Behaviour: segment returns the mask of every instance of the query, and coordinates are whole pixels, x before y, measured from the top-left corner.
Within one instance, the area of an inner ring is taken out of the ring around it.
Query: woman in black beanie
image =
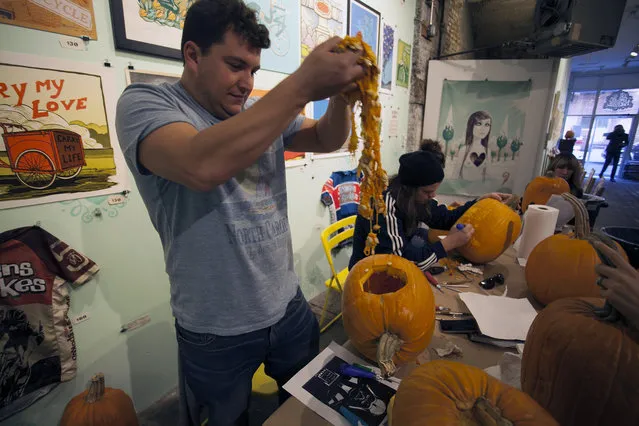
[[[445,158],[437,141],[425,140],[418,151],[402,155],[399,160],[400,164],[398,175],[392,178],[384,195],[387,211],[386,216],[380,215],[377,222],[381,228],[378,234],[379,243],[375,250],[375,254],[394,254],[415,262],[420,269],[426,270],[442,258],[446,257],[448,252],[467,243],[475,232],[471,225],[466,225],[461,231],[455,228],[441,241],[432,244],[428,244],[428,228],[449,229],[477,200],[470,201],[451,211],[444,205],[438,205],[435,200],[436,192],[444,177]],[[350,269],[364,257],[364,249],[370,226],[369,220],[359,215],[356,220],[353,242],[353,251],[349,264]],[[488,193],[478,199],[492,198],[505,202],[510,196],[506,194],[496,193]]]

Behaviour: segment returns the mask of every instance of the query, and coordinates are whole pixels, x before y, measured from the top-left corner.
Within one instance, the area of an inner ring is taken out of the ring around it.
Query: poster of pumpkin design
[[[0,67],[0,209],[47,203],[91,196],[111,194],[129,189],[126,179],[126,167],[115,136],[113,118],[117,92],[113,80],[115,70],[86,63],[79,67],[76,63],[50,58],[5,52]],[[81,67],[84,72],[70,71]]]
[[[97,41],[97,35],[93,5],[93,0],[0,0],[0,23],[19,26],[78,37],[85,36]]]
[[[527,113],[532,81],[458,81],[444,80],[443,85],[437,137],[442,144],[442,149],[446,157],[445,178],[438,191],[444,194],[457,194],[474,196],[494,191],[511,193],[522,146],[528,142],[522,139]]]

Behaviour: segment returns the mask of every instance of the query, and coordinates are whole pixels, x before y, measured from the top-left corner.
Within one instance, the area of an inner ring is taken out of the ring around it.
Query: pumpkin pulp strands
[[[358,93],[351,93],[345,97],[351,109],[351,132],[348,149],[353,155],[357,150],[359,140],[357,134],[354,113],[354,107],[359,101],[363,107],[360,115],[362,127],[362,137],[364,141],[364,147],[358,165],[358,175],[362,175],[360,203],[358,213],[369,220],[370,230],[366,240],[364,254],[368,256],[375,253],[375,248],[378,243],[377,233],[380,228],[378,221],[379,214],[386,215],[386,206],[382,194],[388,184],[387,176],[381,165],[380,142],[381,108],[378,95],[378,79],[380,72],[377,66],[377,58],[370,46],[363,41],[362,36],[360,32],[354,37],[346,36],[338,46],[336,51],[351,50],[363,50],[364,54],[360,61],[365,70],[365,76],[357,81]],[[373,225],[373,214],[375,218]]]

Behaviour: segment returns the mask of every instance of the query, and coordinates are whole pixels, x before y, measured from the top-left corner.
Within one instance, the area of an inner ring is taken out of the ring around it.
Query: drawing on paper
[[[268,28],[271,45],[269,49],[263,49],[261,53],[261,68],[278,72],[290,74],[295,71],[299,63],[299,34],[300,28],[297,24],[300,18],[300,4],[298,0],[254,0],[246,3],[250,8],[256,11],[259,22]]]
[[[342,37],[346,35],[346,22],[347,0],[301,0],[300,34],[301,40],[301,56],[302,60],[318,45],[334,36]]]
[[[445,80],[443,86],[438,132],[443,141],[442,149],[447,157],[445,172],[446,178],[440,187],[440,192],[457,194],[478,195],[493,191],[512,192],[513,181],[509,178],[515,175],[522,147],[524,143],[522,138],[531,86],[531,81],[453,81]]]
[[[0,23],[25,27],[78,37],[85,36],[97,41],[97,34],[93,6],[93,0],[31,0],[27,1],[5,0],[0,0]]]
[[[330,408],[350,420],[354,424],[360,424],[372,426],[382,425],[386,418],[386,409],[391,397],[395,394],[395,390],[373,379],[343,376],[339,373],[341,365],[347,363],[336,355],[316,374],[301,387]]]
[[[160,72],[143,70],[132,70],[126,69],[126,79],[127,85],[132,84],[138,83],[151,84],[160,84],[165,83],[172,84],[178,82],[182,76],[179,74],[164,73]]]
[[[107,119],[101,76],[53,69],[6,64],[0,64],[0,187],[0,205],[5,206],[6,202],[24,200],[31,204],[96,195],[96,191],[105,190],[121,183],[124,179],[116,168],[111,134]]]
[[[409,80],[410,76],[411,56],[411,46],[400,39],[398,43],[397,64],[397,69],[396,84],[401,87],[408,88]]]
[[[393,69],[394,46],[395,34],[394,28],[389,25],[384,24],[383,29],[382,59],[381,74],[381,89],[388,91],[390,91],[392,87]]]
[[[349,12],[349,27],[348,31],[349,35],[354,36],[358,33],[361,33],[363,39],[371,48],[377,58],[379,54],[378,48],[379,44],[380,13],[357,0],[351,0]]]

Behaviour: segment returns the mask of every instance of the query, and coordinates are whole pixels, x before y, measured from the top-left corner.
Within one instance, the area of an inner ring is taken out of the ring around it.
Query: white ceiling
[[[625,65],[626,60],[629,58],[629,54],[639,42],[639,0],[627,0],[626,6],[615,46],[611,48],[572,58],[572,71],[592,71],[605,70],[623,67],[639,67],[639,57],[636,57]]]

